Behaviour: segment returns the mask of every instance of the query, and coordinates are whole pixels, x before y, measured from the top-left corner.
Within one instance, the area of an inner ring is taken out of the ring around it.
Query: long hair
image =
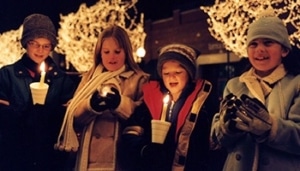
[[[137,63],[134,61],[132,45],[127,32],[121,27],[117,25],[114,25],[107,28],[102,31],[98,38],[97,43],[95,47],[94,56],[94,67],[98,65],[100,63],[102,63],[101,53],[101,49],[103,44],[104,39],[107,38],[112,37],[116,39],[120,47],[124,49],[126,57],[125,58],[125,64],[127,64],[129,68],[130,69],[134,70],[136,72],[141,70]]]

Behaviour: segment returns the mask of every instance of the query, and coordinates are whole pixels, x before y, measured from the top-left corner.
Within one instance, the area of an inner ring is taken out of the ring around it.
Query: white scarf
[[[280,64],[271,74],[265,77],[259,77],[256,73],[255,75],[255,70],[256,69],[252,68],[251,69],[240,76],[240,81],[245,83],[247,86],[249,90],[253,95],[254,97],[258,99],[264,104],[265,102],[265,97],[272,91],[272,87],[269,86],[275,83],[284,77],[287,73],[284,68],[283,64]]]
[[[74,117],[73,114],[81,100],[85,99],[92,95],[92,94],[99,86],[100,85],[106,81],[120,74],[125,71],[125,66],[121,67],[119,70],[111,72],[103,72],[103,67],[102,65],[98,65],[93,74],[92,78],[75,94],[68,107],[61,128],[59,135],[57,139],[57,143],[55,144],[55,148],[60,150],[63,151],[63,150],[68,151],[72,151],[76,152],[78,150],[79,144],[76,133],[73,127],[73,121]]]

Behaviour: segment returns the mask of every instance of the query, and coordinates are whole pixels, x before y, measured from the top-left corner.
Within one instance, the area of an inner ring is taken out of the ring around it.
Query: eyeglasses
[[[39,49],[41,46],[43,50],[51,51],[50,50],[52,49],[52,45],[50,44],[48,44],[42,45],[35,41],[30,41],[29,40],[28,45],[33,48],[38,49]]]

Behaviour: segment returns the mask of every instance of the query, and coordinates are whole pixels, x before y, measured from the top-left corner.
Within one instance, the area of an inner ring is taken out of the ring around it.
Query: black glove
[[[93,110],[97,111],[98,112],[104,111],[104,110],[108,109],[108,106],[106,104],[104,99],[105,99],[104,97],[100,96],[98,91],[95,91],[92,96],[90,100],[90,104]]]
[[[272,122],[272,120],[267,109],[266,108],[259,100],[255,98],[251,98],[248,96],[243,94],[241,97],[242,103],[243,104],[239,107],[241,112],[238,112],[237,115],[243,122],[241,122],[236,126],[241,130],[246,131],[254,134],[260,136],[266,134],[264,133],[268,133],[271,128]]]
[[[116,88],[112,87],[111,88],[112,93],[108,92],[105,98],[104,99],[104,100],[106,104],[109,109],[115,109],[119,106],[121,99],[120,93],[119,92]]]
[[[220,106],[220,112],[219,110],[220,118],[220,126],[221,130],[225,133],[232,133],[241,132],[240,130],[236,128],[236,118],[237,118],[236,114],[237,110],[237,106],[241,103],[239,99],[234,95],[232,94],[228,94],[221,103]]]

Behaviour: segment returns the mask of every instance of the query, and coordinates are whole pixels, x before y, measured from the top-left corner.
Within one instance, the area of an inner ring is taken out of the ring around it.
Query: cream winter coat
[[[61,135],[58,139],[57,147],[61,149],[77,151],[78,147],[76,166],[75,167],[75,171],[96,170],[103,170],[107,171],[112,170],[122,170],[118,167],[117,156],[118,138],[121,131],[121,121],[127,119],[132,113],[136,106],[140,105],[142,98],[142,92],[141,87],[148,79],[148,75],[143,72],[138,73],[133,71],[129,71],[124,67],[117,71],[113,72],[103,72],[102,66],[98,66],[95,70],[84,75],[80,83],[73,99],[70,105],[69,113],[65,120],[65,126],[62,127]],[[113,111],[107,110],[100,112],[94,111],[90,106],[90,99],[93,92],[102,85],[107,83],[114,84],[120,92],[121,98],[119,106]],[[75,134],[80,135],[80,142],[76,142],[74,138]],[[74,128],[84,128],[77,132],[72,128],[74,123]]]
[[[228,150],[228,156],[224,166],[224,171],[249,171],[253,170],[264,171],[299,170],[300,166],[300,75],[294,76],[286,74],[282,65],[280,65],[271,75],[264,79],[271,86],[268,88],[263,87],[252,74],[253,70],[252,69],[244,74],[240,77],[234,78],[228,81],[224,93],[224,98],[227,94],[232,93],[239,97],[243,94],[253,97],[255,97],[263,102],[267,108],[273,120],[273,123],[270,134],[266,141],[260,142],[256,141],[256,139],[248,133],[240,133],[228,135],[222,133],[219,128],[219,114],[216,114],[213,121],[212,132],[212,137],[215,142],[219,143]],[[267,97],[263,97],[265,93]]]

